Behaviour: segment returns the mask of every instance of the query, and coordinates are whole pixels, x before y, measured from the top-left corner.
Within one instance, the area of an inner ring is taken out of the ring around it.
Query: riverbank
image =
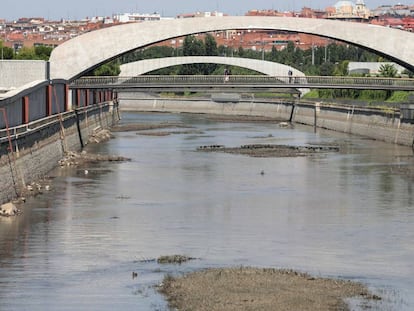
[[[357,104],[338,104],[334,102],[310,101],[299,99],[273,99],[269,100],[261,99],[242,100],[238,102],[217,102],[208,98],[190,98],[183,99],[165,98],[139,93],[120,93],[120,111],[153,112],[188,113],[214,115],[224,117],[242,116],[257,117],[302,124],[324,129],[361,136],[385,142],[408,146],[412,146],[414,139],[414,124],[409,120],[404,119],[404,114],[397,109],[390,107],[386,109],[382,107],[362,107]]]
[[[363,304],[368,300],[378,300],[382,298],[371,294],[365,286],[359,283],[344,280],[313,277],[307,274],[289,270],[243,267],[235,268],[215,268],[194,272],[181,277],[166,276],[159,290],[167,299],[171,308],[179,310],[193,310],[204,311],[219,310],[223,311],[242,310],[259,310],[310,311],[349,310],[346,300],[356,298]]]
[[[36,181],[41,180],[52,170],[58,166],[58,162],[69,152],[82,150],[86,144],[95,139],[97,134],[117,123],[119,119],[118,106],[110,101],[100,105],[93,105],[60,114],[58,119],[55,115],[31,123],[17,134],[10,136],[10,141],[4,138],[1,143],[0,162],[0,203],[10,202],[27,194],[27,185],[33,186]],[[13,152],[10,152],[9,143],[13,148]]]

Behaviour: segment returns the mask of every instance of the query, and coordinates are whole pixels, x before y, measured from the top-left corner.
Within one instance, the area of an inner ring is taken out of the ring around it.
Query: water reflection
[[[280,128],[272,123],[225,123],[212,121],[199,116],[163,114],[128,114],[123,115],[123,123],[183,122],[199,130],[200,134],[179,134],[167,136],[140,136],[133,132],[117,133],[115,139],[96,147],[101,153],[116,154],[132,158],[131,162],[89,166],[87,175],[84,168],[56,171],[53,192],[31,200],[26,204],[23,215],[14,219],[0,219],[0,301],[2,310],[45,310],[88,309],[111,310],[115,308],[157,310],[167,309],[164,300],[154,293],[152,285],[160,281],[165,273],[183,272],[203,267],[234,265],[250,265],[293,268],[324,276],[344,277],[363,281],[385,298],[376,309],[383,310],[410,310],[414,308],[414,271],[412,267],[414,230],[413,185],[409,179],[391,172],[394,166],[412,165],[410,149],[324,131],[313,132],[312,128],[297,126],[293,129]],[[341,152],[296,158],[252,158],[238,155],[196,152],[197,146],[216,144],[235,146],[251,143],[288,144],[332,144],[341,146]],[[160,266],[148,259],[175,252],[202,259],[180,266]],[[138,272],[138,278],[132,279],[131,272]]]

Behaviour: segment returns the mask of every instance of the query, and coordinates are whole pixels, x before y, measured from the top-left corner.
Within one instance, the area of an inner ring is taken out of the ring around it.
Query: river
[[[192,127],[193,132],[177,133],[166,136],[146,136],[133,132],[115,133],[115,138],[94,148],[97,152],[131,157],[131,162],[94,164],[84,168],[53,170],[52,191],[28,200],[20,217],[0,219],[0,310],[167,310],[167,304],[154,288],[166,274],[183,273],[206,267],[247,266],[290,268],[310,273],[316,276],[343,278],[362,282],[383,299],[373,303],[371,310],[414,310],[414,194],[413,179],[398,172],[413,166],[413,152],[410,148],[388,144],[348,135],[297,125],[293,128],[280,127],[275,123],[222,122],[207,119],[203,116],[180,114],[144,114],[122,113],[121,123],[181,122]],[[341,150],[306,157],[258,158],[215,152],[200,152],[195,149],[202,145],[240,146],[244,144],[339,145]],[[152,260],[160,255],[184,254],[198,259],[180,265],[161,265]],[[363,309],[357,302],[353,304],[353,310]]]

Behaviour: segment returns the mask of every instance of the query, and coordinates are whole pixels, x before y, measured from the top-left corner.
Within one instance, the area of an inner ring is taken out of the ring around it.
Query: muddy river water
[[[372,310],[414,310],[414,179],[408,172],[413,166],[413,149],[332,132],[327,132],[303,126],[281,127],[276,123],[220,122],[193,115],[123,113],[121,123],[143,123],[178,122],[190,126],[184,134],[177,131],[170,135],[152,136],[131,132],[114,133],[116,138],[95,147],[97,152],[131,157],[131,162],[97,164],[75,169],[58,169],[53,172],[52,191],[28,200],[20,217],[0,219],[0,310],[168,310],[166,302],[154,289],[167,273],[183,273],[206,267],[247,266],[291,268],[318,276],[341,278],[362,282],[383,299],[372,303]],[[197,151],[197,147],[208,145],[240,146],[245,144],[267,144],[340,146],[339,152],[326,152],[304,157],[256,158],[243,155]],[[152,260],[160,255],[181,254],[197,258],[181,265],[161,265]],[[363,308],[351,302],[355,311]]]

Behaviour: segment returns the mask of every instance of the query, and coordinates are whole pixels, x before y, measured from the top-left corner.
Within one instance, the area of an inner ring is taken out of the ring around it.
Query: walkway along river
[[[95,151],[104,154],[116,154],[131,158],[130,162],[90,164],[86,167],[53,170],[53,190],[29,200],[18,218],[0,218],[0,298],[2,310],[71,310],[75,309],[112,310],[167,310],[166,302],[152,286],[162,281],[165,274],[183,273],[209,267],[246,266],[291,268],[317,276],[341,278],[363,282],[383,300],[372,302],[374,310],[414,310],[414,250],[412,242],[414,238],[414,190],[410,174],[404,173],[413,166],[412,149],[353,136],[301,126],[281,127],[275,122],[223,122],[197,115],[177,114],[160,114],[124,112],[120,124],[175,124],[160,135],[146,131],[117,132],[114,139],[95,147]],[[337,146],[339,150],[298,157],[259,157],[221,152],[200,152],[199,147],[218,145],[233,147],[258,144],[301,146]],[[198,259],[179,265],[161,265],[151,259],[167,254],[184,254]],[[354,310],[362,309],[358,301],[349,301]]]

